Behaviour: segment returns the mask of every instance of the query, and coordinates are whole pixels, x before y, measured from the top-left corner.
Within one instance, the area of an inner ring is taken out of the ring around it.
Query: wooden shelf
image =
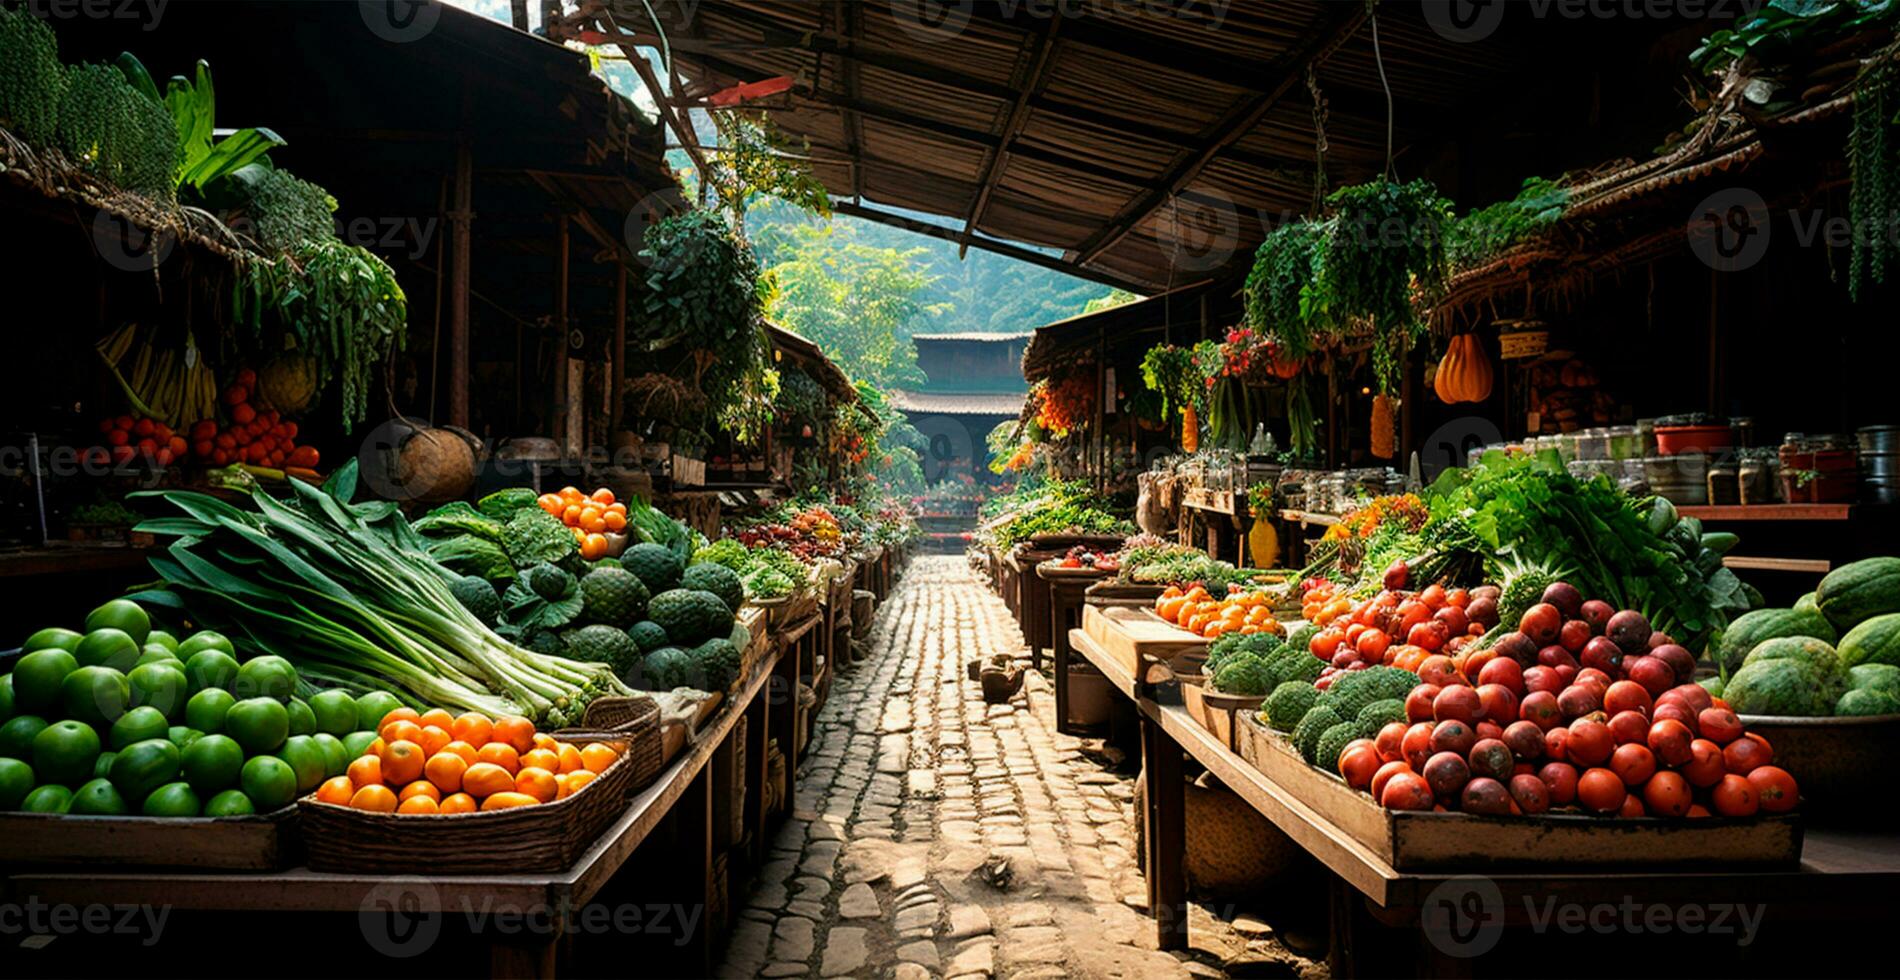
[[[1733,569],[1798,573],[1818,575],[1825,575],[1833,568],[1832,563],[1826,559],[1813,559],[1766,557],[1725,556],[1723,562],[1724,566]]]
[[[1681,517],[1693,517],[1703,521],[1842,521],[1852,518],[1855,506],[1847,503],[1807,504],[1797,503],[1786,504],[1681,506],[1676,509]]]
[[[0,553],[0,578],[105,572],[145,568],[147,556],[158,550],[122,544],[51,544],[47,546]]]
[[[1338,524],[1341,519],[1338,515],[1288,509],[1280,511],[1279,517],[1283,520],[1305,524],[1323,526],[1332,526]]]

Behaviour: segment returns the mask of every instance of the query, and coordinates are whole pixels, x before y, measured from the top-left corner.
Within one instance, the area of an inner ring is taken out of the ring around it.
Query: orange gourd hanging
[[[1445,356],[1440,362],[1434,381],[1434,391],[1445,403],[1482,402],[1490,396],[1495,380],[1494,371],[1475,334],[1462,334],[1451,339]]]
[[[1184,451],[1191,454],[1198,451],[1198,413],[1195,406],[1190,402],[1182,407],[1182,427],[1181,444]]]
[[[1455,336],[1448,346],[1447,351],[1437,366],[1433,379],[1433,391],[1441,401],[1448,404],[1455,403],[1457,399],[1451,382],[1457,368],[1456,364],[1460,346]]]

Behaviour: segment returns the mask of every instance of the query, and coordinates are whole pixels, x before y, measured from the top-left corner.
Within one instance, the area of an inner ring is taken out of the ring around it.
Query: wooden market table
[[[1428,913],[1443,919],[1445,898],[1434,891],[1454,880],[1480,875],[1497,887],[1507,925],[1525,924],[1524,910],[1553,901],[1569,903],[1761,903],[1798,918],[1835,922],[1843,910],[1891,910],[1893,889],[1900,886],[1900,837],[1890,832],[1807,827],[1800,867],[1786,870],[1670,868],[1619,870],[1553,868],[1530,870],[1399,871],[1218,740],[1169,695],[1168,685],[1143,684],[1081,628],[1070,633],[1071,648],[1105,675],[1114,689],[1135,704],[1140,716],[1147,799],[1142,814],[1149,901],[1160,949],[1186,948],[1184,757],[1191,757],[1330,872],[1333,974],[1344,977],[1361,973],[1354,935],[1376,925],[1416,928],[1417,953],[1433,976],[1469,973],[1472,961],[1445,958],[1418,928]]]
[[[182,872],[79,868],[0,871],[0,896],[8,903],[147,905],[194,911],[289,913],[340,912],[371,916],[379,912],[439,913],[438,923],[462,915],[472,926],[517,912],[543,917],[549,928],[488,933],[490,973],[497,976],[554,976],[557,947],[579,912],[603,892],[669,815],[676,817],[677,839],[664,856],[665,870],[640,866],[641,882],[629,890],[641,903],[658,900],[709,910],[720,907],[717,896],[740,896],[750,871],[765,861],[772,818],[789,812],[796,768],[788,762],[781,806],[769,813],[764,806],[769,741],[774,738],[788,755],[792,744],[798,661],[783,643],[774,643],[697,738],[650,784],[633,795],[620,816],[573,866],[563,871],[510,874],[404,876],[328,873],[297,866],[280,872]],[[695,975],[712,975],[728,924],[742,902],[726,901],[724,920],[712,923],[710,913],[686,936],[687,969]],[[745,786],[740,840],[734,837],[732,780]],[[734,744],[742,717],[745,745]],[[737,757],[744,757],[743,773],[732,771]]]

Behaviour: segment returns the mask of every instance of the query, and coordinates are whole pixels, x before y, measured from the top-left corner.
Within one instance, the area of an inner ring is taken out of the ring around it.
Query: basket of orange
[[[625,742],[569,738],[540,732],[525,718],[432,710],[420,713],[404,706],[384,715],[376,738],[342,775],[330,779],[298,802],[311,869],[332,872],[460,874],[562,870],[571,866],[625,808],[633,769]]]
[[[626,504],[618,500],[612,490],[604,487],[587,494],[572,486],[568,486],[555,493],[542,494],[536,502],[543,510],[561,520],[573,533],[583,559],[590,561],[619,556],[633,539],[628,532],[628,509]]]

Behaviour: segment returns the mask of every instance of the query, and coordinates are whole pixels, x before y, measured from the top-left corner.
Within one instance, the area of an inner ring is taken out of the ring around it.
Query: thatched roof
[[[1165,4],[920,4],[736,0],[714,4],[653,4],[686,90],[673,101],[692,108],[734,85],[784,77],[790,90],[743,104],[766,109],[782,130],[810,142],[813,168],[844,214],[865,216],[1148,293],[1189,279],[1170,270],[1202,260],[1196,279],[1244,261],[1278,217],[1308,211],[1313,198],[1316,138],[1309,66],[1327,104],[1325,178],[1331,188],[1371,178],[1386,162],[1387,106],[1364,3],[1281,0],[1271,3]],[[1396,109],[1395,149],[1442,138],[1498,106],[1527,74],[1555,77],[1582,56],[1569,25],[1515,17],[1483,41],[1455,44],[1434,31],[1419,4],[1385,3],[1378,10],[1379,45]],[[660,40],[640,0],[602,0],[583,9],[591,29],[656,47]],[[893,207],[947,216],[957,223],[948,228],[893,215]],[[918,23],[918,10],[948,14],[942,27]]]
[[[943,415],[1017,417],[1027,400],[1024,394],[978,394],[914,392],[893,389],[886,392],[887,403],[894,408],[915,415]]]

